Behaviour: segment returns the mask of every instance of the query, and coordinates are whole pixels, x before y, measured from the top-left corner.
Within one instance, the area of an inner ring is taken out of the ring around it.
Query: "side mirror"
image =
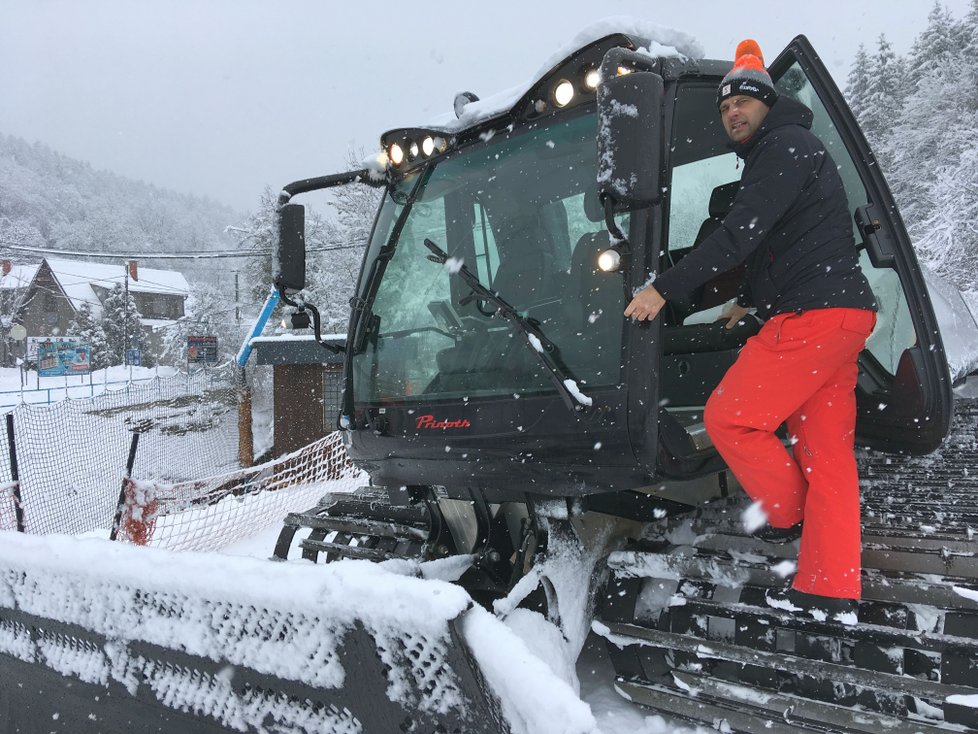
[[[615,211],[624,212],[650,205],[660,198],[660,172],[663,128],[662,119],[664,84],[658,71],[660,60],[620,48],[614,48],[605,55],[601,68],[601,82],[597,89],[598,115],[598,186],[602,202],[612,201]]]
[[[302,290],[305,286],[305,226],[304,206],[297,204],[286,204],[279,208],[279,233],[273,266],[273,281],[276,288],[285,290],[286,294],[294,293]]]

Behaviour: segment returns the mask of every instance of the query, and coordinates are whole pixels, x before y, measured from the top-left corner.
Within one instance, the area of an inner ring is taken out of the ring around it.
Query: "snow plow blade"
[[[399,575],[364,561],[316,566],[235,558],[171,552],[68,538],[42,538],[6,533],[0,543],[0,731],[23,734],[105,732],[335,732],[339,734],[407,732],[506,732],[499,704],[484,681],[460,630],[472,602],[463,590],[446,583]],[[234,578],[226,572],[233,561]]]

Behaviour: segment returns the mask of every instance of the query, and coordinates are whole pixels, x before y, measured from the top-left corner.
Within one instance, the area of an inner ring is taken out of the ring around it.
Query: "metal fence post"
[[[122,515],[125,509],[126,497],[126,489],[131,477],[134,465],[135,457],[140,435],[139,431],[133,431],[132,438],[126,468],[126,472],[120,492],[119,499],[110,534],[110,540],[115,541],[120,528]]]
[[[13,488],[16,522],[18,532],[26,532],[19,477],[19,471],[16,453],[13,412],[6,413],[6,424],[11,473]]]

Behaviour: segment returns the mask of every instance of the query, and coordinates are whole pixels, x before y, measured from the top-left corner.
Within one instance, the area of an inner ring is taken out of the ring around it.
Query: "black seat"
[[[566,300],[569,324],[574,331],[584,331],[607,321],[615,321],[619,329],[625,305],[621,274],[601,271],[597,266],[598,256],[609,247],[608,233],[603,231],[583,234],[577,241],[572,255]]]
[[[715,187],[711,195],[708,207],[708,217],[701,225],[691,249],[697,246],[718,228],[732,207],[733,202],[740,185],[739,180]]]
[[[559,287],[558,270],[554,253],[554,244],[552,234],[544,224],[538,211],[527,214],[511,217],[501,224],[496,235],[496,242],[499,259],[498,267],[492,281],[492,290],[517,309],[522,310],[534,304],[555,298]]]
[[[668,307],[668,322],[673,325],[680,325],[692,314],[726,302],[735,295],[743,275],[743,268],[739,267],[725,273],[720,274],[684,297],[671,300]],[[708,217],[703,221],[691,246],[687,248],[673,249],[668,252],[674,266],[722,225],[723,220],[729,212],[740,185],[738,180],[715,187],[712,191],[708,206]]]

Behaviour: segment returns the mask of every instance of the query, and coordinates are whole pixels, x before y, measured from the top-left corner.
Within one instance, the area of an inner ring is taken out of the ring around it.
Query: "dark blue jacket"
[[[813,115],[807,107],[789,98],[780,97],[770,110],[755,134],[746,142],[731,147],[745,162],[740,188],[722,225],[672,268],[659,275],[653,284],[665,299],[682,296],[719,274],[747,261],[747,275],[738,300],[743,306],[755,306],[761,319],[780,313],[835,307],[845,307],[876,310],[876,302],[868,282],[859,265],[852,224],[844,187],[836,165],[820,140],[810,131]]]

